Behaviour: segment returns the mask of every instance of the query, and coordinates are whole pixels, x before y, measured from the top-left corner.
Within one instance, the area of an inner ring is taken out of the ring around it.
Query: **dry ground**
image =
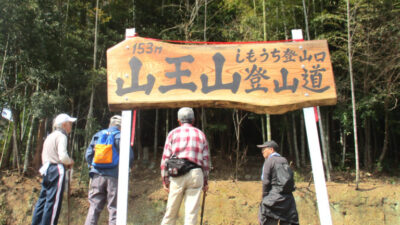
[[[351,178],[341,175],[335,177],[336,182],[327,183],[331,212],[334,224],[347,224],[379,225],[384,224],[393,225],[400,224],[400,212],[399,208],[400,194],[399,178],[375,178],[371,175],[362,174],[362,181],[360,185],[360,190],[356,191],[354,185],[345,181]],[[204,217],[204,224],[213,225],[257,225],[257,214],[261,191],[261,184],[258,180],[258,175],[253,177],[245,176],[238,181],[234,181],[230,175],[232,171],[219,171],[220,175],[216,173],[211,177],[209,192],[206,199]],[[164,212],[167,199],[167,195],[163,190],[157,169],[150,169],[136,168],[132,174],[129,196],[128,224],[141,225],[160,224]],[[0,175],[0,225],[18,225],[30,223],[33,208],[39,194],[41,178],[37,176],[27,178],[10,171],[2,171]],[[294,193],[296,200],[301,224],[319,224],[318,210],[313,185],[306,182],[296,182],[297,189]],[[85,219],[88,207],[87,196],[87,184],[78,184],[79,174],[75,172],[72,187],[72,195],[70,199],[70,225],[76,225],[83,224]],[[59,224],[67,224],[67,206],[66,195],[64,195],[64,202]],[[107,224],[107,213],[105,209],[100,224]],[[180,215],[184,214],[182,209]],[[178,224],[183,224],[181,220]]]

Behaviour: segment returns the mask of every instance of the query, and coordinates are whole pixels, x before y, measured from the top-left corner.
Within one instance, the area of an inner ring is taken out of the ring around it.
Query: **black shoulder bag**
[[[192,169],[197,168],[201,168],[201,167],[194,163],[186,159],[182,159],[178,158],[174,155],[172,155],[166,162],[167,169],[168,173],[169,176],[174,177],[178,177],[183,175],[190,171]]]

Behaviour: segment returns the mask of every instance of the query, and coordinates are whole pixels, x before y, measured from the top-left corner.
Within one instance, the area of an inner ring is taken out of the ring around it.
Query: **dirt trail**
[[[331,182],[327,184],[332,217],[334,225],[346,224],[380,225],[384,224],[393,225],[400,224],[400,191],[399,180],[392,178],[379,180],[370,178],[364,179],[360,186],[360,190],[356,191],[354,185],[341,182]],[[214,225],[256,225],[258,208],[261,191],[261,183],[255,179],[251,180],[243,180],[235,182],[226,178],[220,179],[215,177],[210,180],[210,189],[206,201],[203,224]],[[0,172],[0,225],[12,225],[29,224],[32,216],[32,210],[39,194],[41,177],[24,178],[14,173],[8,172]],[[164,212],[167,199],[167,194],[163,192],[158,170],[143,170],[138,174],[134,175],[131,181],[129,196],[128,224],[141,225],[160,224]],[[319,224],[318,212],[315,197],[315,191],[313,185],[308,188],[308,182],[296,182],[297,189],[294,193],[300,218],[300,224]],[[75,172],[72,186],[71,209],[71,225],[83,224],[85,219],[88,207],[86,184],[79,187],[77,181],[80,175]],[[59,224],[66,224],[67,206],[64,195],[64,202]],[[107,211],[103,211],[100,224],[107,224]],[[182,207],[179,215],[183,215]],[[177,224],[183,224],[182,219]]]

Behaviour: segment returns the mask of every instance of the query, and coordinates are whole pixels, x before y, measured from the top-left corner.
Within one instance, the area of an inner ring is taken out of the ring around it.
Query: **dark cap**
[[[277,143],[275,141],[271,140],[272,141],[267,141],[260,145],[257,145],[258,148],[272,147],[275,151],[277,151],[279,147]]]

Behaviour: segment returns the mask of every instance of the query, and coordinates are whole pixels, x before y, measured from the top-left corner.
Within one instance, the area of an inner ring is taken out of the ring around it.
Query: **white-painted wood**
[[[117,225],[126,225],[127,221],[128,192],[129,182],[129,170],[130,148],[131,129],[132,119],[132,110],[123,110],[122,113],[121,129],[120,150],[119,169],[118,186],[117,209]],[[126,30],[125,38],[132,38],[135,34],[135,28],[130,28]]]
[[[313,107],[303,108],[308,142],[311,161],[314,182],[315,186],[318,208],[320,220],[321,225],[332,225],[332,221],[331,216],[328,196],[325,179],[323,166],[319,139],[315,115]],[[292,40],[303,40],[303,35],[301,29],[292,30]]]
[[[123,110],[122,114],[121,133],[120,146],[119,173],[118,184],[117,210],[117,225],[126,225],[127,217],[128,190],[129,182],[129,169],[130,147],[130,135],[131,131],[132,111],[128,110]]]

